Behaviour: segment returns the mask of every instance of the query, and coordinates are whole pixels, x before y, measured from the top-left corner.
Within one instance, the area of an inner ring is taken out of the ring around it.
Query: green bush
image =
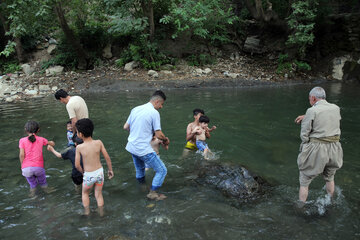
[[[18,62],[14,60],[12,61],[1,61],[0,64],[0,72],[2,72],[4,74],[10,73],[14,73],[18,71],[21,71],[21,67],[18,63]]]
[[[214,64],[216,63],[216,59],[211,56],[207,54],[201,54],[197,55],[191,55],[186,58],[188,65],[193,66],[201,66],[209,64]]]
[[[276,72],[277,74],[281,74],[290,72],[292,69],[292,65],[290,61],[289,62],[289,58],[288,54],[280,54],[278,58],[278,64]]]

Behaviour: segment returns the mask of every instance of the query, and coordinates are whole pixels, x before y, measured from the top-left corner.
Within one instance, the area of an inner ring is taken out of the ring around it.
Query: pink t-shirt
[[[48,140],[42,137],[36,136],[36,140],[33,144],[29,139],[28,141],[28,137],[21,138],[19,141],[19,147],[20,149],[24,149],[25,155],[25,157],[21,167],[22,169],[28,167],[40,167],[44,168],[44,163],[43,156],[42,152],[43,146],[48,144]]]

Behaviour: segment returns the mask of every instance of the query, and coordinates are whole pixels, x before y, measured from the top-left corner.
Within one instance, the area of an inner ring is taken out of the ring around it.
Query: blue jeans
[[[156,190],[161,187],[167,173],[167,169],[164,164],[155,152],[145,155],[140,157],[132,154],[133,159],[136,172],[136,177],[139,182],[142,183],[145,181],[145,164],[146,164],[155,171],[155,175],[152,182],[151,190],[155,191]]]

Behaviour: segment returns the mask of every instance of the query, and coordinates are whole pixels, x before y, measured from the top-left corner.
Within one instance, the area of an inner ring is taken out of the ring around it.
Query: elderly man
[[[162,200],[167,197],[163,194],[156,193],[157,191],[162,185],[167,173],[167,169],[164,164],[151,146],[150,142],[154,133],[157,138],[163,141],[166,146],[170,143],[169,139],[165,136],[161,130],[160,115],[157,110],[161,109],[166,99],[165,95],[160,89],[153,94],[148,103],[133,108],[124,126],[124,129],[130,132],[127,145],[126,146],[126,150],[131,153],[135,167],[136,173],[136,177],[139,183],[145,183],[145,163],[156,172],[152,182],[150,193],[146,196],[150,199]]]
[[[75,125],[78,120],[89,117],[88,110],[87,106],[84,100],[84,99],[79,96],[70,96],[65,90],[61,89],[55,93],[55,98],[66,105],[66,108],[70,118],[73,131],[74,132],[76,132],[76,128]]]
[[[299,194],[299,200],[304,203],[306,202],[308,195],[308,187],[311,182],[317,175],[322,174],[324,179],[326,182],[326,192],[332,197],[334,193],[335,187],[334,177],[335,173],[343,164],[343,153],[341,145],[339,141],[340,137],[340,122],[341,118],[340,114],[340,110],[337,105],[328,103],[325,99],[326,97],[325,90],[320,87],[314,87],[309,94],[309,102],[312,107],[307,110],[305,115],[299,116],[295,119],[296,124],[301,122],[301,131],[300,135],[302,142],[300,146],[300,152],[297,161],[300,173],[299,176],[300,185]]]

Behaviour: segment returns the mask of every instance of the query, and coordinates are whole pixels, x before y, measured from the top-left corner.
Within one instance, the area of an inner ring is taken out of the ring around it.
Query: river
[[[360,85],[326,84],[327,100],[340,106],[342,117],[341,126],[342,130],[341,141],[344,152],[344,166],[335,174],[336,196],[332,206],[326,207],[324,182],[320,176],[310,184],[309,200],[312,210],[307,214],[299,214],[294,207],[298,194],[298,171],[296,161],[300,142],[299,133],[301,126],[294,124],[295,117],[304,113],[309,106],[308,93],[313,85],[300,85],[276,87],[258,87],[231,89],[209,89],[165,90],[168,99],[160,112],[163,132],[171,139],[169,151],[160,150],[161,157],[168,169],[168,174],[161,190],[168,196],[167,200],[156,202],[147,200],[145,194],[136,182],[134,168],[130,154],[124,150],[128,134],[122,127],[132,108],[147,101],[153,91],[139,91],[86,94],[82,95],[88,104],[90,116],[95,125],[94,138],[102,140],[112,160],[115,176],[112,180],[106,179],[103,192],[105,203],[105,217],[97,215],[94,195],[90,197],[92,213],[89,217],[82,216],[81,194],[75,191],[70,177],[71,165],[69,161],[58,159],[44,149],[45,168],[51,193],[46,194],[39,189],[36,198],[29,198],[29,185],[21,174],[18,152],[18,141],[24,134],[24,125],[27,120],[35,120],[40,123],[41,131],[39,135],[55,141],[57,151],[63,150],[66,146],[66,129],[67,115],[65,107],[52,96],[31,100],[27,102],[0,105],[0,146],[1,158],[0,179],[0,239],[85,239],[296,239],[360,239],[360,152],[358,136],[360,128]],[[218,126],[208,141],[209,147],[217,154],[219,162],[243,165],[268,181],[272,187],[263,197],[253,202],[236,205],[216,190],[210,187],[197,185],[193,180],[197,164],[203,158],[198,154],[193,153],[182,159],[187,124],[193,120],[192,113],[193,108],[203,108],[210,119],[210,125]],[[146,173],[149,187],[154,172],[150,170]]]

